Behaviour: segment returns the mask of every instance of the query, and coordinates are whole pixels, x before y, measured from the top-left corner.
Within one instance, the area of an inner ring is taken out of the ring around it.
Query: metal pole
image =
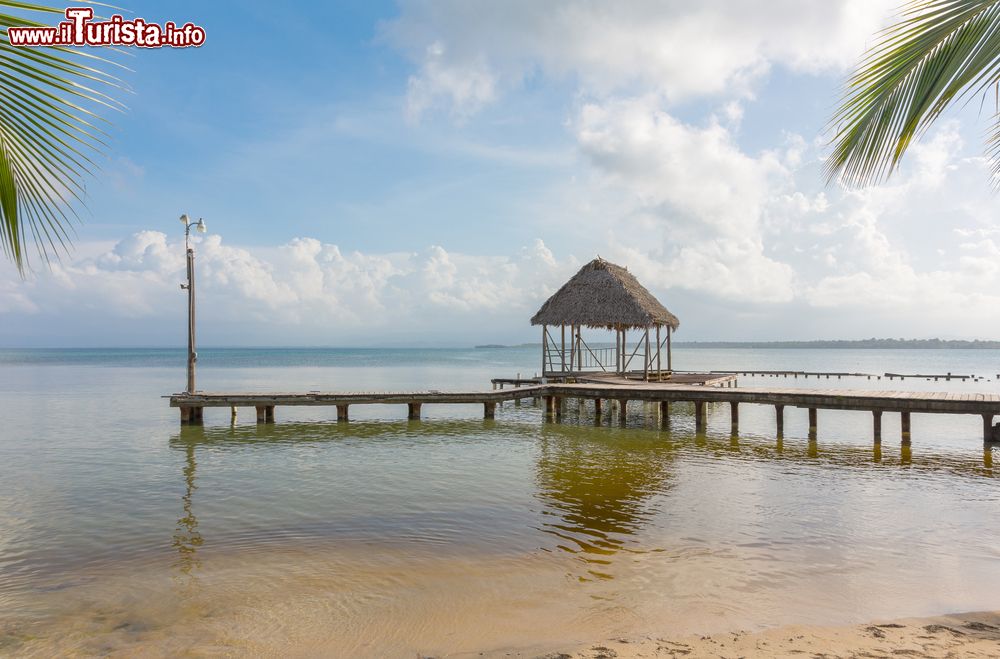
[[[197,360],[195,328],[196,313],[195,300],[195,280],[194,251],[188,244],[187,249],[187,265],[188,315],[188,350],[187,373],[187,393],[195,392],[195,365]]]

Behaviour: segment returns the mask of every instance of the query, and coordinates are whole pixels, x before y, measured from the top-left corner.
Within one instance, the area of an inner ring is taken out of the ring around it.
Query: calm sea
[[[501,406],[494,421],[483,420],[480,406],[425,406],[421,421],[406,421],[403,406],[357,406],[349,423],[336,423],[330,408],[278,408],[276,425],[258,428],[248,410],[231,426],[228,409],[206,409],[205,427],[180,428],[177,414],[161,397],[184,387],[184,352],[177,350],[3,350],[0,361],[0,655],[241,653],[340,656],[401,656],[545,651],[618,636],[683,634],[804,623],[839,624],[881,618],[1000,608],[1000,468],[982,442],[980,418],[914,415],[912,448],[900,447],[898,416],[885,415],[881,452],[872,448],[870,414],[820,411],[818,442],[808,442],[806,410],[786,410],[784,441],[774,439],[773,408],[741,405],[741,433],[730,438],[728,408],[711,409],[707,433],[695,434],[692,411],[678,404],[668,429],[659,429],[653,409],[631,406],[627,427],[594,424],[591,406],[570,401],[561,423],[546,423],[532,401]],[[540,360],[536,348],[434,350],[206,349],[199,354],[199,388],[207,390],[337,390],[490,389],[490,377],[535,374]],[[673,360],[679,369],[788,369],[825,371],[976,374],[979,381],[741,378],[739,384],[1000,392],[998,351],[677,349]]]

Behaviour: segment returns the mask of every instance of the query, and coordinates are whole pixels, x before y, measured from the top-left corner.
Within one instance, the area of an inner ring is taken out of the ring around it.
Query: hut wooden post
[[[644,339],[645,343],[644,350],[644,380],[648,382],[649,380],[650,353],[649,332],[648,326],[644,333]]]
[[[547,352],[547,325],[542,324],[542,342],[543,346],[542,355],[542,377],[544,378],[546,374]]]
[[[672,329],[670,325],[667,325],[667,367],[668,373],[672,373],[672,362],[671,343],[671,339]]]
[[[561,349],[560,353],[561,359],[561,370],[564,375],[566,371],[566,345],[565,341],[566,335],[566,328],[565,324],[561,324]]]
[[[661,349],[660,324],[656,324],[656,344],[657,348],[656,353],[656,363],[657,381],[659,381],[661,377]]]
[[[577,348],[578,370],[582,371],[583,367],[582,362],[583,361],[582,356],[582,338],[581,325],[577,325],[576,335],[577,337]]]
[[[621,329],[616,329],[616,350],[615,369],[616,373],[621,373]]]
[[[627,330],[625,327],[622,327],[621,332],[622,339],[621,340],[621,373],[624,374],[627,370],[628,365],[627,360],[626,334]]]

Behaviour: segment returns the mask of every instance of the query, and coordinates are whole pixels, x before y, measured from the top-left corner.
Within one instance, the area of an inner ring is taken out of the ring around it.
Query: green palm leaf
[[[5,256],[12,261],[23,276],[29,262],[27,247],[33,245],[41,259],[47,263],[64,252],[70,242],[73,223],[78,220],[75,208],[85,197],[85,179],[97,169],[97,161],[108,145],[110,124],[102,112],[124,110],[125,106],[114,97],[115,93],[127,89],[122,80],[104,70],[114,67],[123,68],[106,58],[83,49],[24,47],[10,46],[7,27],[46,25],[31,18],[47,16],[52,26],[60,20],[64,10],[10,0],[0,0],[0,245]]]
[[[831,155],[826,164],[828,179],[839,178],[849,185],[868,185],[883,181],[895,170],[908,147],[949,106],[992,88],[1000,79],[1000,0],[914,0],[904,5],[901,20],[881,33],[878,41],[863,58],[857,70],[848,81],[841,103],[827,129],[833,134]],[[987,137],[995,175],[1000,173],[1000,131],[999,127]]]

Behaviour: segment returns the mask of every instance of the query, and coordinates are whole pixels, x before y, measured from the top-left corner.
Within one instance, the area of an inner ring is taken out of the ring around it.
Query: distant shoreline
[[[1000,349],[1000,341],[986,340],[898,339],[867,339],[865,340],[820,340],[798,341],[709,341],[673,342],[674,348],[707,349],[751,348],[756,349]],[[512,345],[491,344],[474,346],[477,349],[489,349],[541,347],[541,342]]]

